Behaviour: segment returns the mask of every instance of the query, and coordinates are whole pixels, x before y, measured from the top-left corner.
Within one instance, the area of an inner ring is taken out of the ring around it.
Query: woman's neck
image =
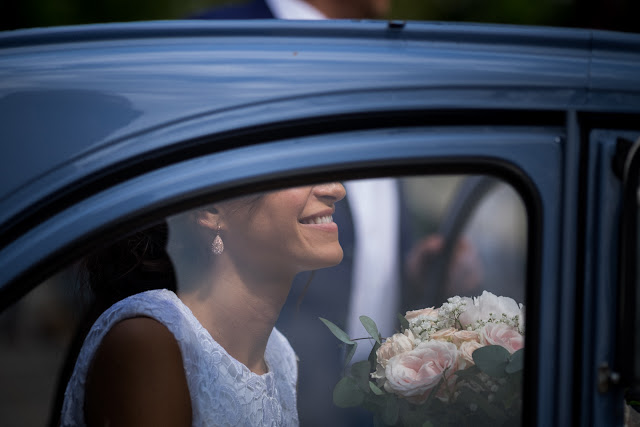
[[[231,266],[226,266],[222,263],[217,263],[215,270],[210,276],[209,282],[184,293],[178,292],[179,297],[191,310],[200,323],[206,328],[214,339],[233,357],[255,373],[264,374],[267,368],[264,359],[267,343],[280,312],[289,292],[293,277],[270,277],[266,275],[254,275],[245,271],[240,272]]]

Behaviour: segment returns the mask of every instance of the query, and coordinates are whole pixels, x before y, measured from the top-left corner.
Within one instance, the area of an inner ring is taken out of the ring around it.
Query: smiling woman
[[[287,340],[274,326],[296,275],[301,272],[332,266],[340,262],[343,255],[338,239],[338,228],[332,217],[336,203],[346,196],[344,187],[337,182],[274,191],[260,196],[222,202],[172,217],[168,222],[151,228],[115,246],[120,256],[102,259],[95,254],[87,264],[90,279],[100,279],[104,291],[95,293],[101,306],[113,304],[95,321],[84,342],[66,390],[61,425],[218,425],[223,421],[236,424],[258,424],[298,425],[296,402],[297,364],[294,352]]]

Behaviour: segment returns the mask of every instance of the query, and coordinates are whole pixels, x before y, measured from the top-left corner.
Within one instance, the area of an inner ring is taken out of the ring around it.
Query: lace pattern
[[[274,328],[268,342],[264,357],[270,372],[258,376],[232,357],[219,345],[173,292],[166,290],[153,290],[132,296],[119,302],[103,313],[93,326],[86,338],[65,392],[61,421],[62,426],[84,426],[84,392],[86,379],[90,364],[100,343],[108,331],[119,321],[136,316],[148,316],[164,324],[175,337],[180,347],[191,400],[193,426],[295,426],[299,425],[296,404],[297,362],[295,353],[286,338]]]

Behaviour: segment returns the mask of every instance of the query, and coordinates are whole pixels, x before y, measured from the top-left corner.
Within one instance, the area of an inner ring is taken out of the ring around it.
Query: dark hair
[[[168,238],[168,227],[165,221],[128,236],[89,255],[81,262],[79,275],[81,287],[91,291],[91,304],[74,335],[66,356],[58,381],[50,419],[50,426],[59,426],[65,389],[73,371],[76,361],[85,338],[93,324],[102,313],[113,304],[129,296],[152,289],[168,289],[176,292],[176,279],[172,263],[166,250]]]
[[[176,280],[173,265],[166,250],[168,235],[168,225],[163,222],[146,229],[137,232],[86,257],[83,262],[84,280],[93,293],[95,303],[105,309],[117,302],[129,296],[152,289],[168,289],[176,292]]]

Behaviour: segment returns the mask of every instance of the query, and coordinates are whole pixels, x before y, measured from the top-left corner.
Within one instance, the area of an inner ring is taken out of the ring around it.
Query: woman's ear
[[[221,215],[219,210],[215,207],[208,207],[210,208],[198,210],[195,215],[198,225],[214,230],[218,230],[221,225]]]

